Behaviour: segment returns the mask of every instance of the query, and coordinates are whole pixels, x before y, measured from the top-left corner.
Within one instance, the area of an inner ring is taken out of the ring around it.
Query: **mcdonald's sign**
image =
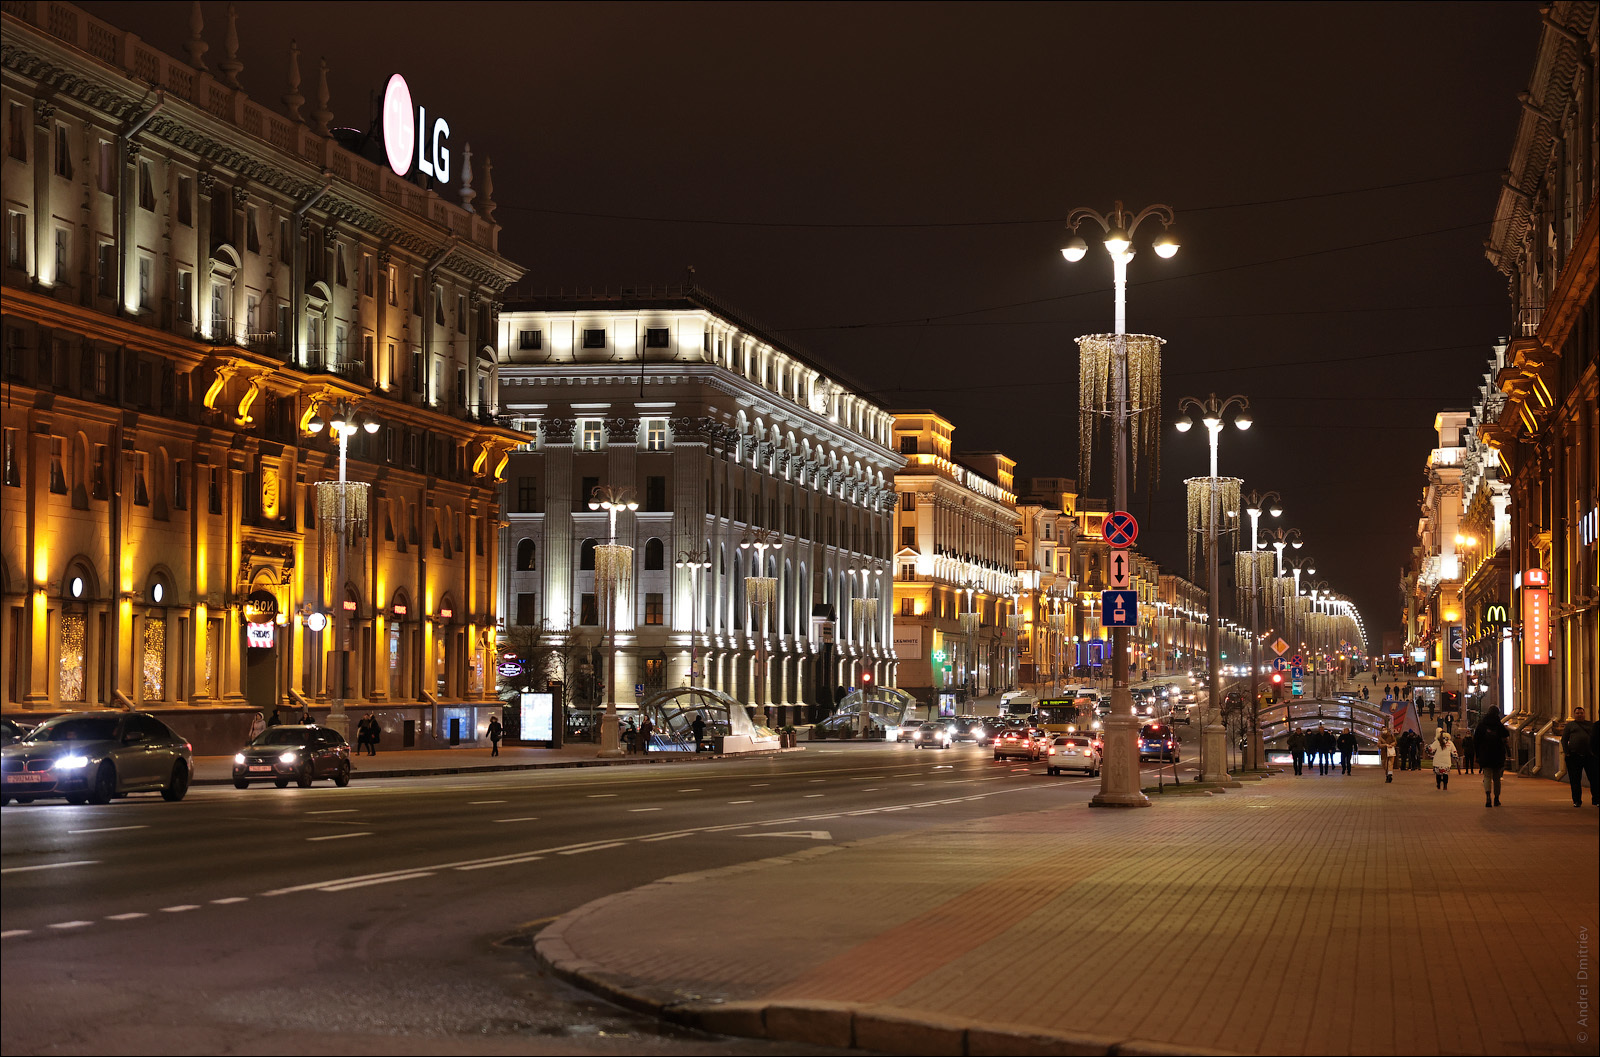
[[[1484,608],[1481,624],[1483,628],[1488,629],[1502,627],[1509,623],[1508,614],[1505,606],[1501,604],[1492,604]]]

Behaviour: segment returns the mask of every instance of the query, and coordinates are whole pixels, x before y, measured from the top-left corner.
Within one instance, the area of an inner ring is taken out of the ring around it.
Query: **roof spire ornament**
[[[238,77],[244,66],[238,59],[239,42],[237,27],[237,13],[235,5],[230,3],[227,10],[228,17],[225,38],[225,58],[219,65],[223,81],[228,87],[238,90],[243,90]]]
[[[472,149],[469,141],[464,148],[461,175],[462,179],[458,193],[461,200],[462,207],[469,212],[476,212],[471,200],[477,196],[477,192],[472,186],[473,177],[472,164]]]
[[[320,135],[329,135],[329,126],[333,116],[329,107],[331,97],[328,82],[328,65],[324,56],[319,61],[319,69],[317,95],[317,109],[311,114],[314,120],[313,129]]]
[[[497,206],[493,199],[492,158],[486,156],[484,164],[483,188],[482,193],[483,200],[480,211],[486,220],[493,222]]]
[[[192,0],[188,23],[189,37],[185,44],[189,64],[200,71],[206,71],[208,68],[203,58],[204,53],[208,50],[208,44],[203,38],[203,14],[199,0]]]
[[[297,40],[291,39],[289,69],[289,92],[281,98],[290,118],[299,123],[305,122],[299,110],[305,102],[304,96],[300,94],[301,76],[299,65],[299,51]]]

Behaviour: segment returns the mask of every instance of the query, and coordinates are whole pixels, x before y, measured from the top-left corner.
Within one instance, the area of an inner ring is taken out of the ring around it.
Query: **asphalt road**
[[[820,1051],[680,1032],[593,999],[543,974],[528,953],[528,939],[544,922],[597,897],[671,875],[743,862],[806,847],[1088,799],[1099,780],[1045,776],[1041,765],[993,761],[987,749],[916,750],[907,745],[824,745],[777,757],[649,767],[373,780],[338,788],[197,788],[179,805],[140,795],[97,808],[45,801],[0,812],[0,1041],[5,1053],[564,1053],[799,1053]],[[684,906],[714,936],[722,926],[716,907]],[[795,921],[796,929],[827,929],[827,921]]]

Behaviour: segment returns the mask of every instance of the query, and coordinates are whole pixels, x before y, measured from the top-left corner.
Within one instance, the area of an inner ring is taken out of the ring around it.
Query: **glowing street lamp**
[[[633,489],[625,487],[596,486],[587,504],[591,511],[606,510],[609,529],[606,543],[595,546],[595,581],[596,597],[605,608],[609,643],[605,694],[606,711],[602,719],[600,757],[619,757],[623,754],[620,744],[615,678],[616,646],[616,612],[619,594],[625,594],[631,583],[634,547],[617,543],[616,522],[619,512],[637,510],[639,505],[633,497]]]
[[[699,610],[701,597],[700,576],[712,567],[706,552],[703,548],[680,551],[674,566],[681,570],[687,570],[690,578],[691,596],[691,660],[689,674],[689,684],[693,685],[695,679],[699,677],[697,658],[697,649],[700,626]]]

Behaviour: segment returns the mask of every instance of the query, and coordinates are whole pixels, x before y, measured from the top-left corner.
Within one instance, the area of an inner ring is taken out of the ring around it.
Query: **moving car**
[[[988,720],[974,716],[959,716],[953,721],[952,730],[953,741],[966,741],[974,743],[981,747],[988,744],[992,736]]]
[[[1180,762],[1180,748],[1174,732],[1169,725],[1158,723],[1148,723],[1142,727],[1138,739],[1139,755],[1140,759],[1159,759],[1165,761]]]
[[[1085,774],[1092,776],[1098,774],[1101,766],[1101,745],[1097,740],[1086,735],[1058,735],[1052,739],[1046,750],[1046,770],[1049,775],[1058,775],[1064,770],[1083,770]]]
[[[253,781],[271,781],[281,790],[292,779],[302,788],[308,787],[317,779],[330,777],[339,788],[349,785],[351,769],[349,745],[336,730],[312,724],[305,724],[270,726],[235,755],[233,763],[233,782],[236,788],[245,789]]]
[[[923,721],[912,720],[901,723],[896,740],[902,742],[909,742],[913,741],[915,732],[927,724]]]
[[[993,758],[997,761],[1007,758],[1021,758],[1037,761],[1043,757],[1045,738],[1044,732],[1033,728],[1008,728],[996,737],[993,744]]]
[[[62,797],[72,804],[103,804],[132,792],[159,791],[166,801],[183,800],[193,776],[192,745],[150,713],[101,710],[71,713],[47,721],[0,751],[0,797],[6,802],[28,803],[40,797]]]
[[[952,722],[945,720],[940,720],[923,724],[913,735],[914,746],[919,749],[928,748],[949,749],[954,739]]]

